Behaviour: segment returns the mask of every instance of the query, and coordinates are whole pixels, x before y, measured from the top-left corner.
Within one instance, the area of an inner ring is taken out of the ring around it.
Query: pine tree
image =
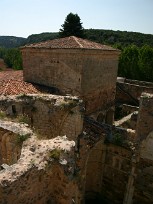
[[[65,23],[60,26],[62,27],[59,32],[60,37],[76,36],[79,37],[83,38],[84,36],[84,29],[83,29],[80,17],[79,18],[78,14],[69,13],[66,18],[64,22]]]

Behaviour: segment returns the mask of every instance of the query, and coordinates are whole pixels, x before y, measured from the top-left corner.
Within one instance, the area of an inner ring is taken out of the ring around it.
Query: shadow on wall
[[[102,197],[100,195],[96,195],[95,198],[86,198],[85,200],[85,204],[113,204],[107,201]]]

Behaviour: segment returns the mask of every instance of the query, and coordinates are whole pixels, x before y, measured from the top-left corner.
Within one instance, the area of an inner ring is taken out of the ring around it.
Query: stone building
[[[87,204],[91,203],[124,204],[153,204],[153,113],[153,83],[141,82],[119,78],[116,87],[117,65],[119,51],[110,47],[91,42],[74,37],[70,37],[26,46],[22,48],[24,67],[24,71],[4,71],[0,72],[0,189],[0,204]],[[116,90],[116,110],[120,109],[122,118],[111,125],[113,118],[114,102],[115,92]],[[145,91],[150,93],[141,93]]]
[[[24,76],[24,80],[28,82],[44,85],[51,87],[55,87],[59,90],[60,94],[69,94],[81,97],[85,102],[86,114],[91,115],[96,119],[102,121],[106,119],[108,123],[112,123],[113,119],[114,104],[116,85],[117,72],[118,66],[119,50],[113,48],[108,46],[96,43],[73,36],[69,37],[52,40],[45,42],[27,45],[21,48],[23,58]]]

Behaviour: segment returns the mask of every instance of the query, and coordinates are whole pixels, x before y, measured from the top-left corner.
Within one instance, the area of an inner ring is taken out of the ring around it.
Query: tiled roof
[[[50,92],[48,91],[50,90],[45,87],[40,86],[31,84],[32,83],[28,83],[23,80],[23,71],[1,71],[0,74],[0,95],[10,95],[27,94],[34,94]]]
[[[117,49],[115,49],[109,46],[100,44],[101,43],[97,43],[84,39],[73,36],[68,37],[62,38],[47,41],[39,43],[32,44],[28,45],[26,45],[21,49],[28,48],[37,48],[56,49],[93,49],[104,50],[117,51]]]

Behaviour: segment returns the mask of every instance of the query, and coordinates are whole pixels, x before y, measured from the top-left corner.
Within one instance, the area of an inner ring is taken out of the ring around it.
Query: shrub
[[[49,155],[48,153],[49,159],[59,160],[61,152],[61,150],[59,149],[56,149],[49,151]]]
[[[16,141],[18,145],[20,145],[29,138],[29,134],[22,135],[18,134],[17,137]]]
[[[0,119],[2,119],[6,117],[6,113],[4,111],[0,111]]]
[[[17,118],[18,122],[20,123],[24,123],[29,124],[29,117],[28,116],[24,114],[25,115],[19,115]]]

